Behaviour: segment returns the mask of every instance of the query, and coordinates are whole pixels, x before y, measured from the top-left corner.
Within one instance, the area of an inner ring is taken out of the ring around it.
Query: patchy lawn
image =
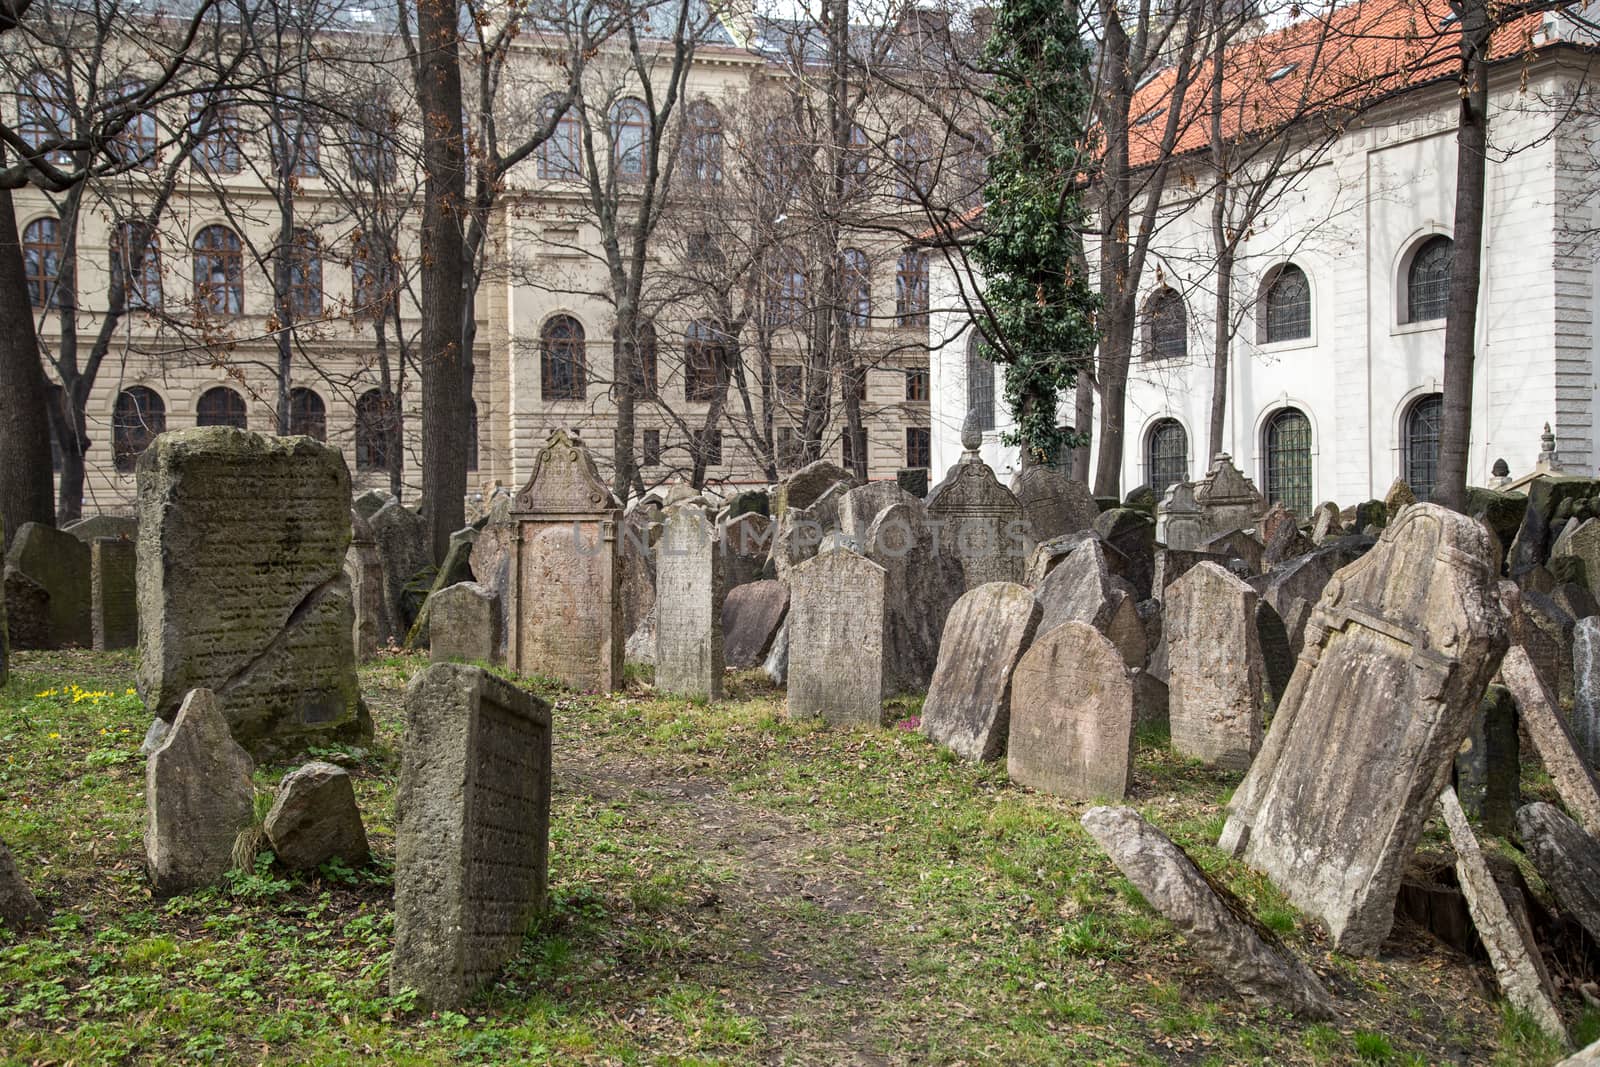
[[[845,731],[784,719],[782,695],[749,674],[735,679],[730,700],[711,706],[654,698],[642,682],[617,697],[583,697],[539,687],[556,705],[550,912],[497,985],[465,1013],[424,1014],[388,990],[395,787],[403,685],[424,659],[385,659],[362,670],[378,733],[371,746],[314,752],[351,769],[376,857],[370,868],[285,876],[264,853],[226,887],[162,903],[151,898],[142,872],[143,713],[127,655],[18,653],[0,707],[0,833],[53,918],[46,930],[22,939],[0,932],[0,1059],[24,1065],[220,1061],[256,1063],[1217,1063],[1551,1063],[1558,1053],[1494,999],[1490,972],[1403,924],[1379,961],[1345,960],[1265,882],[1211,848],[1234,777],[1172,759],[1159,736],[1141,737],[1133,803],[1248,901],[1330,984],[1344,1013],[1338,1025],[1303,1026],[1282,1015],[1250,1011],[1190,955],[1077,825],[1084,807],[1009,786],[1001,768],[964,766],[906,727],[917,703],[894,705],[902,725],[879,731]],[[262,804],[288,765],[259,769]],[[1585,1016],[1572,1029],[1584,1042],[1600,1035],[1600,1017]]]

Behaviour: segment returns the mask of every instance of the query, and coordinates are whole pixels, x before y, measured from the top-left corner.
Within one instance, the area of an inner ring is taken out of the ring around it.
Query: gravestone
[[[469,526],[450,533],[445,558],[434,573],[420,608],[407,635],[405,647],[411,649],[426,645],[429,639],[431,620],[431,602],[434,595],[451,586],[473,580],[470,562],[472,550],[481,533],[479,529]]]
[[[1520,577],[1525,571],[1546,562],[1556,533],[1556,517],[1563,504],[1567,504],[1569,513],[1571,500],[1585,497],[1592,491],[1594,483],[1587,478],[1553,475],[1536,478],[1527,487],[1527,497],[1519,528],[1507,551],[1507,566],[1512,578]]]
[[[90,543],[91,563],[91,626],[93,647],[97,652],[135,647],[138,641],[138,625],[136,571],[137,554],[135,542],[120,539],[100,538]]]
[[[1263,569],[1264,545],[1255,537],[1241,530],[1232,530],[1210,537],[1200,545],[1200,550],[1212,554],[1222,555],[1231,560],[1237,559],[1243,563],[1251,575],[1259,575]]]
[[[132,542],[137,539],[138,521],[136,517],[104,514],[96,514],[78,520],[65,526],[62,531],[71,534],[87,545],[91,545],[96,539],[107,538]]]
[[[1509,691],[1502,686],[1490,684],[1479,704],[1472,728],[1455,757],[1455,787],[1462,807],[1491,833],[1501,836],[1510,835],[1516,811],[1520,804],[1520,742],[1515,703]]]
[[[1213,562],[1198,565],[1167,589],[1164,629],[1168,649],[1169,722],[1174,753],[1229,770],[1245,770],[1261,746],[1263,731],[1262,696],[1262,656],[1256,623],[1257,595],[1251,587]]]
[[[937,663],[946,616],[963,591],[964,576],[958,561],[938,551],[937,539],[921,502],[908,497],[880,511],[863,538],[863,554],[885,570],[885,678],[890,692],[920,692],[927,689]]]
[[[1320,546],[1330,537],[1342,536],[1344,531],[1340,518],[1340,510],[1335,502],[1326,501],[1319,505],[1313,515],[1310,539],[1313,544]]]
[[[883,725],[882,702],[889,688],[884,659],[886,643],[886,573],[882,567],[847,548],[835,548],[796,565],[789,574],[790,606],[787,624],[787,659],[788,717],[799,719],[819,716],[834,724]]]
[[[774,522],[764,515],[754,512],[747,512],[724,523],[720,540],[725,586],[729,591],[742,585],[762,580],[771,551],[774,531]]]
[[[1206,540],[1234,531],[1250,528],[1263,509],[1263,501],[1253,482],[1240,472],[1227,453],[1217,453],[1206,476],[1195,485],[1194,499],[1201,512],[1202,533]]]
[[[838,528],[860,551],[864,551],[867,541],[867,533],[873,522],[885,509],[897,504],[908,504],[919,511],[923,508],[921,500],[902,491],[895,482],[877,481],[849,489],[840,497],[838,512]]]
[[[1268,572],[1291,560],[1313,552],[1317,547],[1313,542],[1302,534],[1291,515],[1289,519],[1280,523],[1264,547],[1262,555],[1262,568]]]
[[[1574,694],[1572,729],[1577,750],[1592,770],[1600,771],[1600,617],[1581,618],[1575,625],[1573,654]]]
[[[0,580],[0,689],[6,685],[9,675],[10,640],[7,604],[7,595],[9,582]],[[0,543],[4,542],[4,518],[0,515]]]
[[[774,579],[744,584],[728,591],[723,601],[722,618],[725,666],[746,669],[760,666],[771,649],[774,640],[788,614],[789,602],[788,586]]]
[[[762,671],[775,686],[783,687],[787,686],[788,667],[788,622],[786,617],[773,638],[770,650],[762,665]]]
[[[496,629],[499,642],[492,663],[503,664],[508,661],[509,631],[513,621],[506,614],[512,595],[511,581],[511,565],[517,541],[518,528],[515,523],[507,521],[488,523],[481,532],[478,541],[473,545],[470,561],[475,580],[495,593]],[[653,575],[650,579],[651,608],[653,606]],[[647,607],[640,615],[641,620],[648,611]]]
[[[655,602],[655,541],[661,529],[655,508],[636,508],[627,515],[620,529],[618,558],[620,569],[619,585],[621,593],[624,632],[630,635],[635,632],[646,617],[653,614]]]
[[[3,568],[4,599],[6,603],[6,617],[7,641],[9,650],[49,649],[50,642],[49,594],[41,585],[14,567],[8,565]]]
[[[558,429],[535,457],[532,473],[512,505],[517,528],[508,577],[509,663],[518,673],[547,675],[576,690],[609,692],[622,686],[625,641],[621,608],[618,532],[622,514],[584,446]]]
[[[137,555],[140,694],[151,713],[170,721],[189,690],[213,690],[236,740],[259,759],[317,740],[351,740],[371,734],[371,722],[361,701],[352,645],[353,614],[344,563],[351,536],[348,471],[341,451],[304,436],[276,437],[221,426],[162,433],[142,455],[136,469],[140,527]]]
[[[237,835],[254,824],[253,760],[230,734],[230,725],[213,693],[203,688],[188,692],[163,740],[147,758],[146,772],[144,840],[148,870],[156,896],[169,896],[216,884],[232,866]]]
[[[998,759],[1005,751],[1008,736],[1013,669],[1033,638],[1041,612],[1029,588],[1013,583],[988,583],[962,595],[947,616],[936,668],[922,710],[921,732],[968,761],[977,762]]]
[[[996,478],[992,469],[982,462],[976,449],[981,445],[981,432],[963,427],[964,454],[928,497],[927,510],[936,527],[940,555],[954,554],[962,568],[965,592],[991,581],[1022,582],[1033,545],[1020,502]]]
[[[1152,594],[1154,574],[1155,526],[1150,516],[1138,509],[1118,508],[1102,513],[1095,521],[1093,529],[1098,532],[1109,547],[1116,550],[1126,562],[1118,574],[1133,585],[1137,600],[1148,599]]]
[[[896,476],[896,483],[903,491],[920,500],[927,496],[929,484],[929,472],[927,468],[904,468],[897,471]]]
[[[1291,648],[1288,633],[1283,621],[1271,605],[1257,597],[1256,630],[1263,663],[1263,680],[1275,708],[1282,701],[1295,667],[1295,656]]]
[[[1542,682],[1523,648],[1513,643],[1501,664],[1501,679],[1516,701],[1519,722],[1567,809],[1588,832],[1600,838],[1600,783],[1576,749],[1572,735],[1549,688]]]
[[[1250,579],[1250,583],[1259,593],[1263,602],[1271,605],[1283,622],[1292,655],[1298,656],[1303,644],[1305,627],[1323,591],[1336,572],[1362,556],[1374,543],[1370,537],[1345,537],[1330,542],[1305,555],[1286,563],[1272,572]]]
[[[837,528],[837,497],[833,497],[831,507],[829,500],[819,501],[814,508],[787,508],[776,521],[769,560],[771,572],[779,579],[786,580],[793,567],[815,556],[825,537]]]
[[[528,926],[546,901],[552,757],[552,710],[543,700],[481,669],[465,665],[435,664],[413,677],[405,695],[406,719],[396,810],[394,888],[395,938],[390,977],[391,991],[414,988],[421,1004],[436,1011],[460,1006],[518,952]]]
[[[1403,479],[1395,479],[1385,496],[1384,501],[1386,513],[1391,520],[1397,517],[1400,511],[1405,507],[1419,502],[1411,486]]]
[[[384,575],[385,616],[392,629],[392,636],[398,640],[404,640],[413,620],[406,610],[406,585],[433,562],[426,541],[426,528],[420,516],[392,499],[367,519],[375,540]]]
[[[764,517],[770,517],[770,501],[767,492],[759,490],[746,490],[735,495],[728,505],[727,520],[730,522],[746,514],[758,514]]]
[[[1038,636],[1017,664],[1012,679],[1007,769],[1011,780],[1034,789],[1079,800],[1126,797],[1133,765],[1134,694],[1129,674],[1116,647],[1102,634],[1087,623],[1069,622]]]
[[[1194,483],[1178,482],[1170,486],[1157,507],[1155,540],[1170,550],[1192,551],[1198,549],[1204,539],[1205,529],[1203,515],[1194,495]]]
[[[1042,635],[1069,621],[1087,623],[1107,636],[1117,648],[1129,668],[1143,667],[1148,657],[1144,625],[1138,614],[1137,601],[1127,588],[1108,574],[1102,542],[1088,538],[1079,545],[1067,559],[1053,570],[1035,590],[1035,596],[1042,610],[1037,632]]]
[[[1232,799],[1221,846],[1268,875],[1294,905],[1326,923],[1338,951],[1365,956],[1377,951],[1393,922],[1395,901],[1404,871],[1507,642],[1489,559],[1488,533],[1474,520],[1434,505],[1418,504],[1387,528],[1373,549],[1330,579],[1305,629],[1304,648],[1264,745]]]
[[[691,504],[669,509],[656,550],[657,571],[655,685],[663,693],[709,700],[721,699],[723,691],[724,649],[721,617],[724,599],[723,550],[706,511]]]
[[[1540,644],[1549,651],[1549,658],[1547,679],[1551,681],[1553,690],[1563,705],[1572,704],[1574,685],[1573,668],[1574,620],[1549,596],[1532,589],[1522,591],[1520,599],[1521,611],[1526,625],[1519,627],[1513,622],[1513,635],[1518,638],[1527,638],[1529,626],[1542,634]],[[1531,642],[1524,641],[1525,645],[1532,647]]]
[[[1156,549],[1152,583],[1152,596],[1158,600],[1164,597],[1166,589],[1195,566],[1203,562],[1211,562],[1225,567],[1226,557],[1220,554],[1166,547]]]
[[[364,520],[368,520],[386,505],[395,501],[395,497],[386,490],[374,488],[363,491],[356,495],[351,503],[352,510]]]
[[[1600,942],[1600,842],[1553,805],[1538,801],[1521,808],[1515,814],[1516,831],[1535,867],[1556,898],[1563,912],[1580,923],[1595,942]]]
[[[1026,466],[1013,476],[1011,489],[1021,507],[1035,540],[1042,542],[1056,537],[1090,530],[1100,512],[1087,485],[1049,467],[1034,464]]]
[[[59,648],[74,646],[89,648],[92,644],[90,547],[76,537],[43,524],[30,522],[20,525],[5,557],[5,563],[39,584],[48,594],[48,644],[42,647]]]
[[[1055,568],[1069,558],[1076,549],[1086,541],[1094,540],[1100,543],[1108,571],[1112,574],[1120,574],[1125,567],[1125,561],[1117,551],[1108,547],[1095,531],[1091,530],[1079,533],[1064,535],[1036,545],[1031,553],[1023,584],[1037,588]]]
[[[838,483],[854,484],[850,473],[826,460],[819,459],[799,469],[780,482],[773,503],[773,516],[778,519],[790,508],[809,508],[826,492]]]
[[[1570,523],[1552,550],[1550,563],[1553,569],[1559,559],[1572,560],[1581,565],[1584,579],[1592,594],[1600,589],[1600,519],[1591,518],[1578,523]]]
[[[364,865],[371,856],[350,776],[343,768],[321,761],[310,762],[284,776],[264,824],[265,833],[278,860],[291,870],[311,870],[334,858],[353,868]]]
[[[5,843],[0,840],[0,927],[18,933],[31,928],[43,922],[45,914],[37,899],[23,880],[12,855]]]
[[[353,614],[352,643],[357,661],[370,658],[391,639],[398,636],[386,612],[385,578],[376,539],[367,520],[357,512],[351,511],[352,539],[345,558],[344,569],[350,585]]]
[[[497,631],[500,615],[496,601],[498,594],[482,584],[468,581],[450,586],[430,596],[430,661],[435,662],[473,662],[493,664],[496,650],[500,643]]]

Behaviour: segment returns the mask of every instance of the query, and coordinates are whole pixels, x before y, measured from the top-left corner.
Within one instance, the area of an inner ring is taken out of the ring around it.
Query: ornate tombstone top
[[[1261,495],[1250,479],[1244,476],[1234,464],[1229,453],[1221,452],[1216,455],[1206,476],[1194,488],[1194,501],[1201,506],[1213,506],[1248,502],[1259,510],[1262,503]]]
[[[599,476],[592,458],[580,441],[561,430],[556,430],[536,457],[531,475],[514,500],[513,511],[519,515],[592,515],[619,510],[619,504]]]

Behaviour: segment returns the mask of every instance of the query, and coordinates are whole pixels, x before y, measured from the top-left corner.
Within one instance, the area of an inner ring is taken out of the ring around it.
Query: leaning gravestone
[[[1089,530],[1100,512],[1087,485],[1046,466],[1028,465],[1012,478],[1011,490],[1016,497],[1030,526],[1034,538],[1041,542],[1060,536]]]
[[[656,549],[656,611],[655,686],[664,693],[709,700],[721,699],[723,691],[724,649],[721,617],[724,598],[723,552],[713,524],[702,507],[683,505],[669,510]]]
[[[413,988],[425,1006],[435,1009],[459,1007],[517,952],[529,923],[545,905],[547,872],[552,749],[551,710],[542,700],[477,667],[436,663],[413,678],[406,692],[406,722],[397,805],[395,872],[395,940],[390,979],[392,991]]]
[[[1079,800],[1119,799],[1127,795],[1133,761],[1134,695],[1128,672],[1114,644],[1087,623],[1069,622],[1038,636],[1017,664],[1012,680],[1007,770],[1011,779],[1030,788]]]
[[[412,620],[406,610],[406,585],[430,565],[431,557],[426,545],[426,528],[419,515],[392,499],[367,519],[375,540],[384,578],[384,613],[393,633],[381,636],[404,640]]]
[[[1064,562],[1053,569],[1037,587],[1035,596],[1042,610],[1037,630],[1041,636],[1065,622],[1074,621],[1087,623],[1106,635],[1118,649],[1129,668],[1144,667],[1149,653],[1144,625],[1138,614],[1137,602],[1126,587],[1109,575],[1102,543],[1093,538],[1082,541]]]
[[[365,864],[371,854],[348,771],[324,761],[312,761],[284,776],[263,827],[277,859],[292,870],[311,870],[334,858],[354,868]]]
[[[49,594],[41,585],[11,565],[5,565],[3,572],[3,595],[6,605],[6,624],[8,645],[11,650],[50,648]]]
[[[87,648],[92,644],[91,608],[91,571],[89,546],[72,535],[42,524],[29,522],[20,525],[5,558],[6,564],[37,582],[48,594],[48,648],[60,648],[72,645]]]
[[[1152,594],[1155,559],[1155,524],[1149,515],[1137,509],[1129,508],[1114,508],[1101,514],[1095,521],[1093,529],[1101,535],[1108,547],[1116,550],[1127,563],[1119,574],[1133,585],[1137,600],[1148,599]]]
[[[342,452],[305,436],[275,437],[219,426],[161,434],[141,456],[137,470],[140,534],[138,545],[139,691],[149,711],[170,722],[188,691],[199,688],[213,689],[236,739],[258,758],[317,739],[352,739],[370,734],[371,723],[361,702],[351,639],[353,615],[344,563],[351,535],[348,473]]]
[[[771,553],[774,525],[771,519],[757,512],[746,512],[723,523],[720,541],[725,587],[730,592],[739,586],[761,580]]]
[[[1257,593],[1248,585],[1213,562],[1200,563],[1167,589],[1163,630],[1168,644],[1169,717],[1172,747],[1175,753],[1226,769],[1245,770],[1262,742],[1262,657],[1257,628]]]
[[[803,467],[786,477],[780,484],[772,504],[774,518],[780,518],[788,508],[809,508],[838,482],[852,483],[851,474],[827,460],[819,459]]]
[[[883,725],[882,701],[888,688],[884,659],[886,574],[883,568],[849,549],[835,547],[799,564],[790,573],[787,661],[788,717],[799,719],[819,716],[834,724]]]
[[[459,582],[430,596],[430,658],[432,662],[475,662],[492,664],[500,641],[497,629],[499,618],[497,595],[487,587],[475,582]]]
[[[775,638],[788,614],[789,592],[785,583],[774,580],[763,580],[742,585],[729,591],[724,599],[722,613],[725,665],[738,669],[759,667],[771,649]]]
[[[920,500],[901,490],[896,482],[889,481],[876,481],[849,489],[839,498],[838,529],[863,551],[867,541],[868,531],[875,519],[886,509],[896,504],[908,504],[919,512],[923,506]]]
[[[928,497],[927,510],[937,525],[937,551],[947,556],[953,553],[962,567],[965,592],[991,581],[1022,582],[1033,545],[1021,505],[1013,494],[998,482],[994,473],[980,458],[977,450],[981,445],[982,433],[963,426],[963,447],[967,450]]]
[[[168,896],[215,884],[233,865],[233,854],[238,835],[254,823],[253,761],[233,737],[214,693],[200,688],[187,694],[169,731],[147,759],[145,845],[148,871],[157,896]]]
[[[1432,504],[1410,506],[1369,553],[1331,577],[1306,627],[1304,649],[1262,750],[1232,799],[1221,846],[1267,874],[1296,906],[1327,923],[1336,949],[1356,956],[1375,953],[1390,929],[1401,878],[1490,679],[1507,646],[1486,530],[1472,519]]]
[[[920,692],[927,689],[937,663],[946,616],[963,591],[963,573],[957,561],[938,552],[937,538],[928,523],[926,511],[920,502],[908,497],[883,509],[869,526],[863,541],[863,553],[885,570],[885,655],[886,683],[894,692]]]
[[[1033,638],[1041,612],[1030,590],[1016,583],[987,583],[961,596],[946,619],[938,660],[922,711],[921,732],[973,763],[997,759],[1007,750],[1013,669]]]
[[[136,567],[137,555],[135,542],[120,539],[100,538],[90,543],[91,561],[91,623],[93,646],[97,652],[135,647],[138,639]]]
[[[1580,923],[1593,939],[1600,943],[1600,842],[1552,804],[1537,802],[1521,807],[1515,814],[1516,831],[1535,867],[1555,897],[1563,912]]]
[[[1574,629],[1574,704],[1572,720],[1572,730],[1576,747],[1592,770],[1600,771],[1600,617],[1589,617],[1578,620]]]
[[[613,691],[622,685],[625,641],[621,608],[618,534],[622,516],[614,497],[599,476],[587,450],[563,431],[556,431],[536,457],[529,480],[515,498],[513,513],[518,529],[512,551],[508,581],[509,664],[521,674],[545,674],[579,691]]]

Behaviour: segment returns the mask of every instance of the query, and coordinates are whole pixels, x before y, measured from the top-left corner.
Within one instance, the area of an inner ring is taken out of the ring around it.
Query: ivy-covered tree
[[[1091,110],[1090,53],[1081,40],[1078,4],[1059,0],[1002,0],[994,10],[993,29],[983,57],[992,82],[987,94],[996,144],[987,164],[983,219],[970,254],[985,277],[985,356],[1006,367],[1005,398],[1016,427],[1006,443],[1022,446],[1025,463],[1051,461],[1063,446],[1079,444],[1088,428],[1076,427],[1069,440],[1057,417],[1058,401],[1091,362],[1097,340],[1096,297],[1085,278],[1081,233],[1086,214],[1082,199],[1090,142],[1086,126]]]

